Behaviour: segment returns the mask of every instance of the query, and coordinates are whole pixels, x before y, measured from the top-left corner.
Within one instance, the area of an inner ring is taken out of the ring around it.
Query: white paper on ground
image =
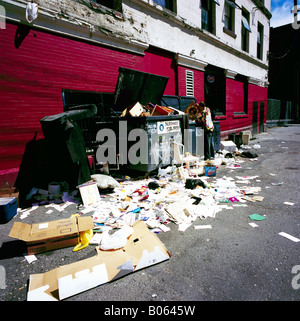
[[[210,225],[196,225],[195,224],[194,229],[209,229],[213,227]]]
[[[29,264],[35,261],[36,260],[37,260],[36,256],[34,255],[24,255],[25,258]]]
[[[288,205],[293,206],[295,204],[291,202],[284,202],[285,205]]]
[[[254,227],[259,227],[256,223],[252,222],[248,224],[251,226]]]
[[[299,242],[300,240],[300,239],[297,238],[289,234],[284,232],[282,232],[278,233],[278,234],[291,240],[295,242]]]

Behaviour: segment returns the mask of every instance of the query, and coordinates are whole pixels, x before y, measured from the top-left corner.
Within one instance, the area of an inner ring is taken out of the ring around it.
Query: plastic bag
[[[99,188],[102,189],[111,188],[115,188],[120,186],[119,182],[112,177],[107,175],[101,174],[94,174],[90,176],[92,178],[94,182],[97,182]]]
[[[129,237],[132,235],[133,231],[134,231],[132,227],[128,226],[125,226],[113,234],[111,235],[108,234],[108,231],[104,234],[100,245],[100,249],[103,250],[114,250],[119,249],[125,246]]]
[[[35,3],[28,2],[26,8],[26,20],[30,23],[37,18],[38,14],[38,5],[39,4]]]
[[[73,250],[74,252],[79,250],[83,249],[88,246],[90,241],[93,237],[93,233],[92,229],[86,231],[80,232],[79,238],[80,236],[80,243],[75,246]]]

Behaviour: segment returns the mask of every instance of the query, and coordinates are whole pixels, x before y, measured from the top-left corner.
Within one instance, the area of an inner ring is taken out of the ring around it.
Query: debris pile
[[[237,175],[233,178],[224,175],[220,178],[215,174],[221,165],[232,172],[240,168],[247,158],[251,161],[257,160],[257,154],[252,153],[248,147],[244,146],[239,150],[231,142],[222,144],[222,150],[215,155],[215,159],[200,162],[200,174],[193,172],[193,167],[174,165],[159,169],[152,177],[135,180],[127,176],[118,179],[108,175],[96,174],[91,176],[92,180],[78,186],[78,190],[70,193],[61,183],[51,183],[47,190],[33,188],[26,197],[32,200],[32,209],[17,209],[21,220],[32,214],[41,204],[47,208],[47,214],[51,214],[55,209],[62,213],[69,205],[76,203],[79,213],[62,220],[46,222],[31,225],[19,222],[14,223],[10,236],[27,242],[28,255],[68,246],[74,246],[73,251],[78,251],[90,245],[96,246],[97,253],[94,257],[56,268],[43,274],[35,274],[30,276],[28,300],[61,300],[70,296],[111,281],[139,269],[170,259],[170,254],[155,234],[171,231],[170,221],[178,226],[178,231],[184,232],[197,220],[203,221],[209,218],[215,218],[217,214],[223,210],[232,209],[236,206],[247,207],[247,202],[261,202],[265,198],[260,195],[261,189],[250,182],[259,182],[259,176],[245,176]],[[255,221],[265,220],[265,217],[258,214],[251,214],[248,218]],[[195,224],[194,229],[204,229],[213,228],[210,224]],[[30,263],[36,259],[33,254],[25,257]],[[250,226],[257,227],[257,223],[251,222]],[[49,284],[46,280],[52,280]]]

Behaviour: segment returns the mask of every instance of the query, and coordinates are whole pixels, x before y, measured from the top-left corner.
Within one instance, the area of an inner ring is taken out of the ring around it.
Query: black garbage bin
[[[48,152],[49,179],[53,181],[64,182],[68,183],[71,189],[91,179],[90,172],[90,167],[88,161],[85,144],[80,127],[77,122],[78,121],[94,116],[97,112],[97,107],[93,104],[74,106],[67,111],[59,114],[44,117],[40,121],[47,146]]]

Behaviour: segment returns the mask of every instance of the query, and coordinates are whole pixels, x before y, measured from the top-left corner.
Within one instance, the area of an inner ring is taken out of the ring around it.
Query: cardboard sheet
[[[156,264],[169,259],[170,255],[158,237],[147,228],[146,224],[142,221],[138,221],[133,226],[134,232],[129,238],[127,243],[123,248],[113,251],[102,251],[98,249],[97,253],[94,257],[63,266],[42,274],[35,274],[30,276],[29,290],[27,298],[28,301],[53,300],[61,300],[100,285],[106,283],[143,268]]]
[[[94,224],[93,223],[92,217],[72,217],[70,218],[64,219],[40,223],[34,224],[27,224],[19,222],[14,223],[10,232],[9,236],[26,242],[27,246],[28,254],[34,254],[56,249],[76,245],[79,243],[79,233],[93,228]]]

